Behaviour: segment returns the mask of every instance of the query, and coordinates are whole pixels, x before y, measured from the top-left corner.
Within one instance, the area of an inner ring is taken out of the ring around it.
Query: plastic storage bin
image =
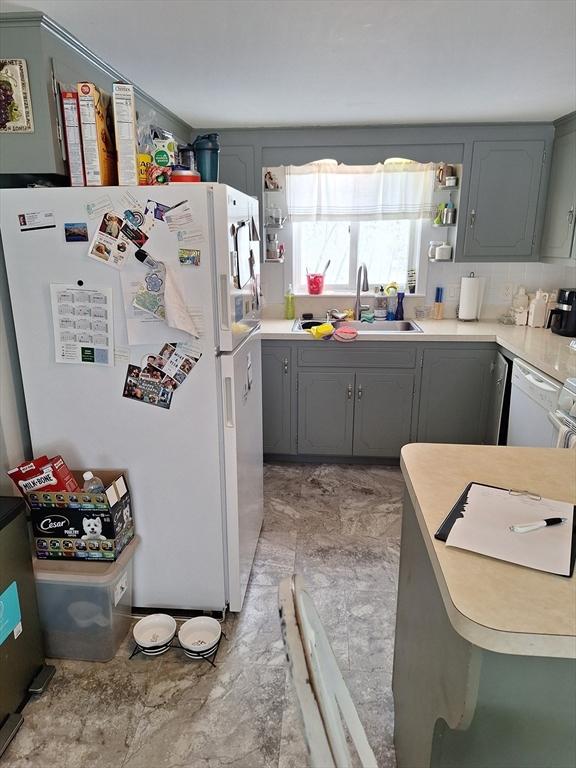
[[[136,536],[126,547],[115,562],[67,561],[34,560],[34,566],[39,612],[47,657],[95,661],[107,661],[113,658],[131,626],[133,567],[133,556],[140,540]]]

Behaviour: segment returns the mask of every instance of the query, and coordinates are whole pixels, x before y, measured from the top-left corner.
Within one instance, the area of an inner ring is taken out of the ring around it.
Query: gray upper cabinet
[[[356,398],[354,418],[353,454],[357,456],[398,457],[402,446],[410,441],[411,419],[415,377],[413,372],[385,371],[387,372],[357,372],[356,377]]]
[[[298,372],[298,454],[335,455],[343,456],[352,454],[354,394],[355,376],[353,372],[315,371]]]
[[[292,386],[291,345],[262,345],[262,389],[263,411],[263,449],[265,454],[288,454],[292,452],[292,436],[291,425],[292,403]]]
[[[474,141],[467,212],[465,222],[464,260],[526,261],[536,259],[534,247],[537,214],[544,156],[545,142],[538,140],[522,141]]]
[[[553,150],[541,248],[541,256],[543,260],[565,260],[576,257],[576,248],[574,240],[576,213],[576,114],[557,123]]]
[[[424,350],[417,438],[419,442],[479,444],[487,441],[487,420],[489,409],[495,353],[492,348],[465,347],[456,344],[449,348],[429,348]]]
[[[222,146],[220,150],[219,159],[219,181],[253,196],[258,196],[260,190],[256,186],[254,175],[254,148],[250,146]]]

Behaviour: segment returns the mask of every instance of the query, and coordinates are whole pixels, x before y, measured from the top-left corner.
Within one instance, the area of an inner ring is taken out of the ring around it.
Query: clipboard
[[[474,486],[480,486],[511,493],[512,489],[475,482],[470,482],[466,487],[452,508],[435,533],[434,538],[440,541],[446,542],[451,531],[454,525],[457,520],[464,517],[464,510],[470,490]],[[573,506],[572,529],[569,574],[554,574],[569,578],[573,576],[576,558],[576,506]],[[517,492],[528,495],[528,492]],[[471,549],[467,551],[475,551]]]

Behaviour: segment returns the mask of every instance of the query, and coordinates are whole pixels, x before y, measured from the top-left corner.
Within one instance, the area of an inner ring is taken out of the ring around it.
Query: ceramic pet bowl
[[[221,628],[220,624],[216,619],[205,616],[199,616],[191,619],[185,622],[180,628],[178,635],[179,642],[187,655],[193,658],[200,654],[204,656],[210,655],[210,651],[215,651],[221,636]]]
[[[176,632],[176,622],[174,618],[166,614],[151,614],[138,621],[133,628],[133,636],[136,643],[141,648],[143,653],[147,655],[158,655],[165,652],[169,647],[172,640]]]

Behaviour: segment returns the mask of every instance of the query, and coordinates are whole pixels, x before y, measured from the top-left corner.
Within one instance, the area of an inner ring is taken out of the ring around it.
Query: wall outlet
[[[514,284],[510,283],[502,283],[502,289],[501,296],[502,294],[502,299],[507,301],[512,299],[514,292]]]
[[[459,292],[460,288],[459,284],[451,284],[447,286],[447,292],[446,296],[447,300],[457,301],[459,297]]]

